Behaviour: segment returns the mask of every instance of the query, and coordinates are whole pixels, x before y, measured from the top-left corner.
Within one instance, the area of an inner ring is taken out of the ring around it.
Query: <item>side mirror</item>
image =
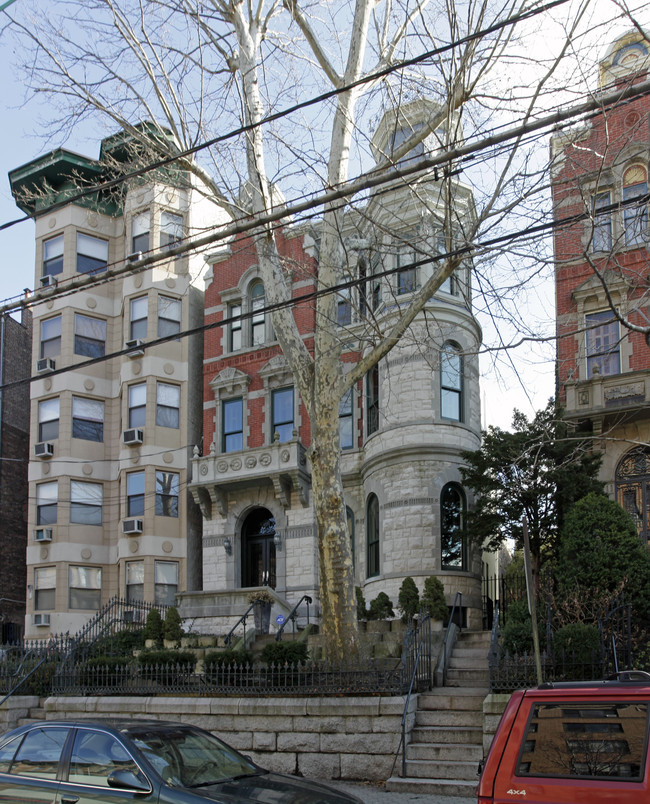
[[[142,793],[151,791],[151,787],[148,781],[140,775],[128,770],[118,769],[111,772],[106,780],[110,788],[128,790],[135,792]]]

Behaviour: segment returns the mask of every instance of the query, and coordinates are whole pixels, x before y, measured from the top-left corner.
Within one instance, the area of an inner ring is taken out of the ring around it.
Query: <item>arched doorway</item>
[[[620,505],[634,518],[641,539],[647,543],[650,535],[650,448],[643,446],[639,446],[626,453],[619,463],[616,472],[616,498]]]
[[[245,520],[242,527],[242,587],[269,586],[274,589],[276,585],[276,547],[274,539],[275,535],[275,521],[271,513],[266,508],[259,508],[250,513]]]

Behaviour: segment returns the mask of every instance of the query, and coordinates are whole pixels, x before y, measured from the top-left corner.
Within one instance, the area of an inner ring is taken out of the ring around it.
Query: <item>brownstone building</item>
[[[571,225],[558,227],[555,236],[558,397],[565,408],[567,417],[593,433],[596,447],[604,453],[601,475],[609,495],[619,501],[636,520],[641,537],[647,541],[650,529],[650,346],[644,329],[650,324],[649,285],[648,172],[650,168],[650,97],[646,95],[604,109],[579,127],[555,136],[552,142],[552,187],[555,221],[583,213],[584,217]],[[600,65],[599,93],[605,93],[647,79],[650,62],[650,50],[646,40],[635,30],[612,43]]]
[[[17,639],[22,635],[25,610],[28,486],[29,422],[29,383],[12,384],[28,377],[30,372],[32,322],[30,312],[24,309],[20,322],[7,314],[0,316],[0,613],[0,640],[3,644]]]

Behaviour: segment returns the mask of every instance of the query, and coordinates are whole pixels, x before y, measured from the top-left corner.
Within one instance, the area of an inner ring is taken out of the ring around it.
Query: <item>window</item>
[[[645,169],[639,165],[630,168],[625,172],[623,180],[623,213],[625,240],[625,245],[634,246],[644,245],[648,239],[648,202],[647,195],[648,191],[647,176]],[[637,203],[630,203],[637,199]]]
[[[46,358],[53,357],[60,354],[61,342],[61,315],[41,321],[40,358]]]
[[[183,220],[182,216],[171,212],[163,211],[161,215],[161,223],[160,246],[162,249],[171,247],[181,242],[183,237]]]
[[[371,435],[379,429],[379,368],[376,364],[366,375],[366,403],[367,425],[367,436]]]
[[[366,518],[367,556],[367,577],[373,577],[378,575],[380,571],[380,561],[379,548],[380,544],[379,535],[379,505],[377,495],[371,494],[368,499],[367,505]]]
[[[42,483],[37,486],[36,491],[37,517],[37,525],[51,525],[57,523],[58,481],[51,481],[53,482]]]
[[[70,499],[70,524],[81,524],[89,526],[102,524],[103,489],[102,484],[71,480]]]
[[[353,563],[353,568],[355,564],[355,523],[354,512],[348,507],[346,507],[346,518],[348,533],[350,541],[350,548],[352,561]]]
[[[55,605],[56,577],[56,567],[43,567],[34,569],[34,587],[35,593],[34,606],[35,610],[41,610],[54,609]]]
[[[126,562],[126,598],[129,603],[144,602],[144,562],[139,561],[135,562]]]
[[[451,343],[445,343],[441,351],[440,387],[441,391],[441,417],[461,422],[463,418],[463,367],[462,356],[458,347]]]
[[[586,337],[587,379],[600,375],[614,375],[620,373],[620,353],[619,324],[612,310],[585,315]]]
[[[40,401],[38,405],[38,420],[39,424],[38,431],[38,441],[41,442],[49,441],[58,438],[59,430],[59,408],[60,406],[59,397]]]
[[[228,316],[231,321],[229,328],[229,351],[236,351],[242,348],[242,324],[240,316],[241,316],[242,310],[241,304],[231,304],[228,308]]]
[[[145,253],[149,251],[149,243],[150,215],[148,210],[134,216],[132,220],[132,252],[136,253],[140,252]]]
[[[128,428],[140,428],[144,427],[146,419],[146,383],[139,383],[128,387]]]
[[[456,484],[450,482],[442,489],[440,501],[441,521],[441,568],[446,569],[466,570],[466,541],[464,531],[464,520],[466,507],[464,494],[462,488]]]
[[[158,337],[164,337],[170,335],[179,334],[181,327],[181,299],[164,296],[158,296]]]
[[[156,471],[156,488],[155,513],[157,516],[178,517],[179,474],[172,472]]]
[[[417,270],[414,264],[416,257],[415,252],[410,248],[403,246],[398,250],[397,257],[397,266],[398,270],[397,277],[397,291],[398,295],[409,293],[413,292],[416,288],[416,284]]]
[[[156,425],[172,428],[179,428],[180,418],[180,387],[159,382],[157,388]]]
[[[340,291],[337,303],[337,326],[346,326],[351,324],[352,318],[351,293],[350,289],[347,288]]]
[[[76,354],[88,357],[99,357],[104,356],[105,352],[106,334],[106,321],[90,317],[80,314],[75,314],[74,351]]]
[[[105,407],[103,401],[73,396],[72,401],[72,437],[98,442],[103,442],[104,411]]]
[[[342,449],[349,449],[353,447],[353,390],[350,388],[343,396],[339,405],[339,420],[340,444]]]
[[[154,565],[155,597],[155,603],[158,605],[175,605],[175,599],[178,588],[178,562],[155,561]]]
[[[252,285],[250,293],[250,298],[252,315],[251,322],[251,345],[256,346],[264,344],[266,340],[266,327],[264,307],[265,307],[265,291],[262,282],[257,282]]]
[[[99,609],[101,605],[101,596],[102,576],[101,567],[69,566],[69,609]]]
[[[648,701],[619,701],[605,708],[600,704],[561,702],[536,703],[531,712],[525,737],[517,762],[516,776],[565,778],[585,777],[609,781],[620,778],[630,782],[641,781],[644,777],[647,749]]]
[[[390,142],[389,151],[392,160],[394,152],[399,148],[420,129],[422,128],[423,124],[419,123],[410,128],[398,129],[392,135]],[[402,167],[418,161],[422,159],[424,155],[424,140],[416,144],[416,145],[396,162],[395,167],[399,166]]]
[[[381,258],[378,254],[373,254],[371,261],[370,297],[371,308],[374,313],[381,304],[381,274],[383,271],[383,266]]]
[[[602,192],[595,195],[593,201],[593,210],[594,218],[592,240],[592,250],[598,252],[602,251],[607,252],[611,250],[612,246],[612,213],[611,209],[605,209],[611,205],[611,197],[610,192]]]
[[[56,781],[60,758],[70,730],[63,727],[45,727],[31,730],[26,734],[12,762],[10,770],[11,775],[26,776],[53,783]],[[45,800],[51,796],[45,792],[45,786],[41,787],[37,785],[36,789],[42,790],[43,794],[33,798]],[[11,796],[15,800],[27,800],[29,796]]]
[[[145,471],[128,473],[127,478],[127,517],[143,516],[145,509]]]
[[[51,275],[52,276],[62,273],[63,269],[64,237],[63,234],[43,242],[43,276]]]
[[[272,391],[272,426],[271,435],[273,440],[277,431],[280,442],[290,441],[293,436],[294,422],[294,391],[293,387],[287,387]]]
[[[82,233],[77,233],[77,258],[76,271],[79,273],[97,273],[105,271],[107,267],[108,257],[108,242]]]
[[[146,783],[146,779],[133,759],[121,743],[115,737],[99,731],[86,729],[78,729],[70,758],[68,782],[105,788],[110,787],[108,779],[111,773],[118,771],[132,774],[142,782]],[[96,800],[99,796],[97,791],[88,797]],[[67,797],[62,794],[62,800]]]
[[[222,442],[222,451],[226,453],[243,450],[243,398],[236,398],[222,401],[222,421],[223,425]]]
[[[145,296],[130,300],[130,339],[142,339],[146,338],[147,332],[148,298]]]

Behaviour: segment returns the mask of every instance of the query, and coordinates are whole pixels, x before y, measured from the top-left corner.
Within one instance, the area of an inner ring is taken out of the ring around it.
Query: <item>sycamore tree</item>
[[[269,214],[277,210],[278,189],[288,204],[308,193],[319,193],[324,201],[318,210],[318,283],[313,350],[306,349],[289,305],[273,309],[272,325],[310,418],[313,503],[317,522],[323,630],[330,659],[348,656],[358,648],[352,561],[341,478],[338,411],[341,398],[410,332],[434,293],[471,255],[475,282],[483,294],[480,304],[495,326],[508,319],[528,337],[533,335],[520,313],[519,293],[549,262],[548,245],[521,238],[514,250],[502,235],[541,220],[548,205],[546,164],[526,128],[557,106],[557,91],[580,85],[581,75],[564,66],[578,49],[581,35],[593,25],[589,2],[561,3],[546,11],[534,0],[463,0],[459,3],[395,0],[337,0],[325,3],[272,0],[52,0],[45,15],[39,0],[23,0],[5,11],[27,90],[43,101],[43,131],[57,144],[80,125],[103,126],[108,133],[122,128],[141,144],[140,161],[151,145],[151,125],[167,133],[156,139],[155,157],[174,156],[178,167],[196,176],[213,201],[236,219],[243,215],[257,223],[253,235],[268,302],[274,306],[291,300],[291,282],[278,249],[276,227]],[[346,374],[341,366],[342,338],[336,315],[337,294],[325,292],[342,282],[346,260],[345,232],[350,211],[366,214],[359,199],[373,182],[400,180],[417,201],[418,185],[394,169],[410,154],[433,158],[428,167],[440,166],[442,248],[420,288],[381,321],[358,294],[356,337],[362,359]],[[432,100],[428,116],[404,136],[394,136],[387,151],[370,159],[369,133],[383,112],[421,98]],[[460,215],[454,204],[459,173],[476,196],[473,213]],[[555,25],[554,39],[530,57],[541,25]],[[465,165],[459,158],[473,141],[480,159]],[[528,444],[523,451],[534,465],[547,451]],[[187,150],[230,131],[234,134],[190,155]],[[283,110],[324,93],[327,98],[283,115]],[[492,136],[508,125],[515,127],[498,148]],[[437,152],[426,154],[417,149],[435,134]],[[326,193],[344,188],[344,202]],[[540,541],[547,532],[546,518],[539,525]],[[407,61],[428,52],[426,60]],[[512,259],[500,262],[505,249]],[[493,243],[478,247],[482,237]]]
[[[492,426],[483,435],[483,442],[480,450],[462,453],[466,466],[461,469],[464,483],[479,495],[475,508],[468,516],[467,529],[471,538],[487,549],[497,549],[508,539],[513,540],[517,549],[523,546],[523,517],[527,519],[533,569],[538,580],[541,559],[557,557],[558,540],[567,514],[574,503],[590,493],[602,492],[603,484],[596,480],[602,456],[592,449],[591,439],[565,423],[552,400],[545,409],[538,412],[531,421],[518,411],[514,413],[511,432]]]

